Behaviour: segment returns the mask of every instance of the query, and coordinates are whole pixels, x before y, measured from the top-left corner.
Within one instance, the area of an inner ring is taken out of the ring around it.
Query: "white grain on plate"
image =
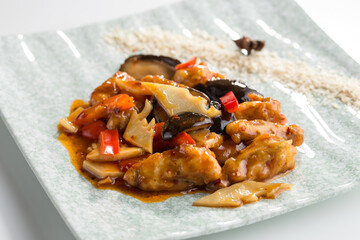
[[[197,56],[202,60],[217,68],[220,72],[227,73],[230,71],[234,71],[240,74],[256,74],[262,79],[275,79],[288,87],[306,94],[320,95],[338,99],[344,103],[360,109],[360,81],[354,78],[339,75],[333,72],[311,66],[304,62],[294,62],[280,57],[277,53],[265,50],[258,52],[254,52],[249,56],[245,56],[240,53],[231,40],[226,41],[217,39],[203,31],[196,31],[192,33],[192,39],[180,34],[162,30],[157,27],[145,28],[147,29],[131,30],[117,29],[109,33],[106,37],[106,42],[125,53],[132,54],[139,52],[146,54],[165,55],[184,60],[188,59],[193,56]]]

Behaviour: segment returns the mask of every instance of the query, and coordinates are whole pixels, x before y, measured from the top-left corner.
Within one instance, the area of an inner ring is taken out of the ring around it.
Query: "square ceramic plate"
[[[69,160],[68,152],[57,140],[57,125],[60,118],[66,115],[72,100],[78,98],[87,99],[92,90],[115,72],[126,55],[101,46],[108,30],[118,27],[135,29],[155,25],[180,33],[184,27],[190,30],[201,29],[225,39],[227,35],[214,24],[214,18],[220,19],[240,33],[266,40],[268,49],[279,52],[292,51],[293,55],[301,57],[311,53],[310,63],[320,63],[348,75],[360,77],[359,66],[337,46],[312,22],[293,1],[229,1],[201,0],[184,2],[126,18],[65,31],[56,31],[37,34],[9,36],[0,38],[0,77],[1,81],[0,96],[1,115],[33,170],[62,216],[79,239],[175,239],[201,235],[237,227],[252,223],[294,210],[333,196],[349,189],[359,182],[359,150],[356,132],[360,133],[360,121],[348,108],[342,105],[337,109],[321,104],[321,98],[315,98],[310,105],[305,98],[298,102],[294,93],[269,82],[261,84],[254,83],[253,87],[261,89],[265,95],[274,97],[282,102],[282,109],[291,123],[296,122],[304,128],[306,133],[305,143],[297,157],[297,168],[280,181],[294,184],[293,189],[275,200],[265,200],[236,209],[219,209],[192,207],[192,202],[201,197],[202,193],[172,198],[160,203],[145,204],[133,198],[115,191],[102,191],[95,188],[75,171]],[[301,45],[301,51],[293,48],[285,38]],[[264,23],[274,31],[268,32],[260,23]]]

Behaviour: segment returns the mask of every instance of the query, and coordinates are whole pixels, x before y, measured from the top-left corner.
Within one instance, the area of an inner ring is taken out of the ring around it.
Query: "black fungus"
[[[196,89],[206,94],[210,99],[210,100],[220,102],[219,98],[223,96],[230,91],[234,91],[233,92],[237,99],[239,103],[250,101],[248,94],[252,92],[258,94],[258,95],[262,95],[254,89],[252,89],[248,87],[243,83],[237,80],[219,79],[220,80],[208,81],[204,86],[203,84],[199,84],[194,87]]]
[[[188,112],[183,112],[185,113],[180,113],[172,116],[166,121],[163,127],[162,134],[162,138],[165,140],[169,140],[173,138],[180,133],[185,131],[190,131],[209,127],[214,124],[213,123],[212,119],[204,115],[198,113]]]
[[[171,79],[175,72],[175,66],[181,63],[179,60],[165,56],[149,55],[135,55],[128,57],[120,67],[120,71],[126,72],[135,78],[135,79],[140,80],[147,75],[163,75],[167,79]]]

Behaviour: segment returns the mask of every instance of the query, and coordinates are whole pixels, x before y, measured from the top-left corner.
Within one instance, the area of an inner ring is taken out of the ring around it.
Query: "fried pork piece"
[[[204,84],[209,80],[221,79],[225,79],[227,78],[225,75],[213,72],[211,72],[205,63],[201,63],[197,66],[195,66],[188,68],[180,69],[176,71],[174,77],[173,75],[173,80],[178,83],[188,85],[186,86],[192,87],[198,84]]]
[[[148,75],[141,79],[141,82],[151,82],[156,83],[170,85],[179,87],[188,88],[189,88],[188,86],[181,84],[177,82],[171,80],[165,79],[165,77],[161,75],[162,76],[156,75]]]
[[[295,156],[298,150],[291,144],[291,140],[284,140],[284,139],[274,135],[263,134],[255,139],[250,145],[240,152],[236,159],[231,158],[226,161],[223,167],[223,174],[222,179],[231,183],[237,183],[245,180],[262,181],[268,181],[286,173],[295,167]]]
[[[91,95],[90,99],[90,103],[92,106],[97,104],[106,99],[120,93],[120,90],[116,82],[117,79],[121,79],[124,81],[135,81],[135,79],[126,73],[124,72],[116,72],[112,77],[108,79],[94,90]]]
[[[125,174],[123,178],[126,182],[132,186],[137,187],[145,191],[179,191],[188,189],[206,184],[220,178],[221,174],[221,168],[211,151],[206,148],[183,144],[177,148],[160,153],[156,153],[150,156],[145,160],[133,165]]]
[[[211,148],[215,155],[217,160],[221,166],[225,163],[226,160],[232,157],[236,157],[240,152],[240,151],[246,147],[243,143],[237,144],[228,136],[226,135],[224,135],[224,139],[221,145]]]
[[[189,132],[188,132],[191,137],[195,140],[197,146],[199,147],[216,148],[220,146],[223,142],[223,136],[214,132],[210,132],[210,130],[206,129],[199,129],[201,130],[197,130]]]
[[[252,101],[240,103],[239,106],[239,110],[235,114],[236,119],[259,120],[263,120],[282,124],[286,124],[287,120],[285,116],[281,112],[280,106],[280,102],[271,98],[265,98],[254,93],[249,93],[248,96]]]
[[[240,141],[245,141],[252,140],[258,136],[264,134],[273,134],[282,138],[286,140],[292,140],[292,144],[295,146],[299,146],[303,143],[304,137],[304,130],[299,126],[295,124],[293,125],[286,125],[260,120],[254,120],[250,121],[246,120],[238,120],[228,124],[226,128],[226,133],[231,136],[232,140],[236,143],[240,143]]]

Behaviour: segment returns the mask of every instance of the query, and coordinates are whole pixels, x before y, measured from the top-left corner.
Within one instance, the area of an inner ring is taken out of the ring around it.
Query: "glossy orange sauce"
[[[102,190],[114,190],[133,197],[143,202],[147,203],[160,202],[165,200],[171,197],[176,197],[181,196],[187,194],[192,194],[204,190],[197,190],[178,192],[151,192],[143,191],[139,189],[126,185],[124,181],[120,178],[116,179],[113,184],[105,184],[99,185],[98,182],[102,179],[98,179],[82,169],[83,162],[86,157],[88,148],[92,142],[85,139],[80,136],[76,135],[72,135],[62,132],[60,132],[58,139],[69,152],[71,162],[77,171],[85,178],[95,187]]]

